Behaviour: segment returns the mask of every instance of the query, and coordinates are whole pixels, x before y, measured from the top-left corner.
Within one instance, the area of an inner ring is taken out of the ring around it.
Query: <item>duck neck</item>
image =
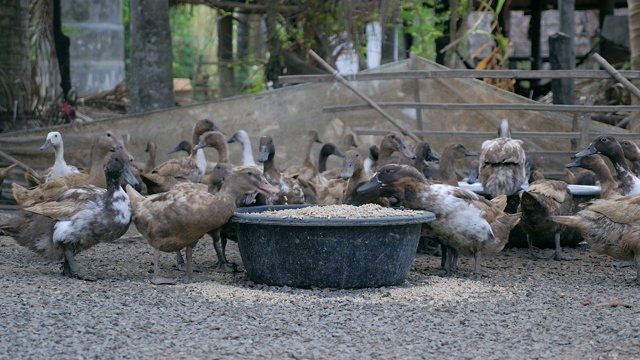
[[[67,165],[64,158],[64,152],[63,143],[58,144],[60,145],[54,146],[55,156],[55,164],[57,164],[60,166],[65,166]]]
[[[618,193],[618,185],[611,174],[608,168],[600,174],[599,171],[595,171],[597,177],[600,183],[601,189],[601,198],[607,198],[614,194]]]
[[[254,166],[256,165],[254,157],[252,152],[251,145],[247,140],[243,140],[241,143],[243,152],[242,161],[242,165],[245,166]]]
[[[89,177],[89,183],[99,187],[106,188],[107,185],[104,171],[104,167],[106,160],[107,155],[110,151],[106,150],[99,146],[94,145],[91,150]]]
[[[229,153],[227,145],[224,142],[215,147],[218,152],[218,162],[223,163],[229,163]]]
[[[321,173],[322,173],[327,170],[327,160],[329,155],[321,154],[320,155],[318,163],[318,172]]]
[[[271,182],[275,181],[279,181],[281,176],[280,175],[279,171],[276,166],[274,160],[274,154],[270,153],[268,158],[263,164],[263,172],[266,178]]]
[[[361,167],[356,167],[352,175],[348,180],[346,185],[346,189],[343,194],[342,203],[345,203],[349,197],[353,192],[357,186],[357,185],[366,180],[363,166],[359,166]]]
[[[313,159],[312,161],[311,153],[313,145],[316,142],[313,140],[311,140],[308,144],[307,146],[306,153],[304,161],[304,165],[310,167],[314,168]]]
[[[622,173],[629,173],[630,169],[627,163],[623,153],[621,149],[620,150],[619,148],[614,150],[611,154],[607,155],[613,164],[615,169],[619,174]]]
[[[457,177],[455,171],[455,160],[453,154],[449,151],[444,151],[441,156],[439,163],[440,168],[439,171],[438,180],[444,183],[454,186],[458,186],[458,182]]]
[[[145,172],[149,172],[156,167],[156,152],[154,148],[151,148],[149,152],[149,158],[146,163],[145,166]]]
[[[193,151],[191,156],[195,159],[196,164],[202,176],[204,176],[206,171],[206,168],[207,164],[204,149],[201,148],[197,150],[196,149],[195,154]]]

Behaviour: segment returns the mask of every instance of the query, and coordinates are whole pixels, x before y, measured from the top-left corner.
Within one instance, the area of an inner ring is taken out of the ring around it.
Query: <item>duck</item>
[[[190,190],[197,189],[201,191],[205,191],[211,194],[215,194],[220,191],[224,182],[234,171],[234,166],[229,163],[217,163],[213,168],[209,177],[209,184],[199,183],[178,183],[172,188],[175,190]],[[237,265],[232,263],[227,260],[225,252],[227,238],[235,238],[228,235],[235,230],[231,229],[234,225],[229,222],[220,228],[206,233],[212,238],[214,248],[218,261],[216,268],[216,272],[229,273],[236,272]],[[257,191],[236,200],[236,207],[242,207],[252,205],[256,198]],[[178,257],[178,269],[183,270],[186,266],[179,250],[177,251]]]
[[[378,159],[375,166],[378,168],[389,163],[399,163],[403,157],[413,160],[416,160],[416,155],[410,148],[404,136],[399,132],[395,131],[391,131],[385,135],[380,143]]]
[[[156,166],[156,156],[157,146],[155,141],[153,140],[149,140],[146,145],[145,150],[149,155],[148,159],[147,160],[142,168],[142,173],[148,173],[152,171]]]
[[[272,136],[261,136],[259,143],[259,154],[256,161],[263,163],[263,174],[269,183],[280,190],[269,200],[272,205],[299,204],[305,204],[305,199],[304,194],[297,180],[291,177],[280,173],[276,165],[274,158],[276,149]]]
[[[332,155],[338,158],[344,159],[344,155],[335,144],[331,143],[326,143],[321,147],[318,158],[318,172],[312,181],[318,184],[326,185],[328,181],[334,179],[338,179],[341,172],[342,168],[327,169],[327,164],[328,160]]]
[[[568,184],[579,185],[584,185],[595,186],[598,184],[598,180],[597,176],[593,171],[581,168],[571,171],[565,164],[565,180]],[[578,168],[581,165],[576,165]]]
[[[433,152],[428,142],[420,141],[413,146],[412,150],[416,156],[415,160],[413,162],[414,167],[415,167],[424,174],[427,179],[437,179],[440,169],[439,163],[440,157]],[[401,161],[401,163],[410,164],[410,162],[405,161]]]
[[[458,186],[458,179],[455,167],[455,161],[472,156],[478,156],[479,153],[468,150],[464,145],[457,143],[453,143],[446,145],[441,154],[439,162],[439,170],[437,180],[439,182],[453,186]]]
[[[573,215],[565,216],[552,216],[552,220],[578,231],[594,252],[607,255],[615,259],[635,262],[636,270],[636,284],[640,285],[640,196],[636,195],[625,196],[595,200],[584,204],[583,208]]]
[[[234,172],[222,185],[219,192],[212,194],[197,187],[173,189],[166,192],[145,197],[140,194],[131,186],[126,186],[126,192],[130,199],[133,213],[132,219],[137,229],[147,240],[154,250],[154,274],[151,282],[158,285],[163,284],[174,284],[175,280],[162,277],[159,271],[159,261],[161,252],[175,252],[186,247],[187,280],[193,280],[192,261],[192,252],[201,237],[205,234],[220,228],[227,223],[236,210],[236,203],[239,198],[244,198],[247,193],[258,191],[268,196],[277,193],[278,189],[268,183],[266,179],[258,172],[249,168]]]
[[[252,150],[251,143],[249,136],[245,130],[239,130],[232,135],[227,141],[227,143],[233,143],[237,141],[241,144],[242,148],[242,157],[240,165],[245,166],[257,166],[256,162],[255,162]]]
[[[631,168],[631,170],[636,176],[640,176],[640,149],[636,143],[632,141],[628,140],[620,140],[619,143],[621,145],[625,158],[628,162]]]
[[[368,180],[368,177],[365,170],[363,157],[358,150],[350,150],[345,153],[343,164],[343,168],[340,176],[342,180],[346,181],[345,189],[340,203],[345,204],[352,193],[354,193],[358,185]]]
[[[75,259],[75,255],[102,242],[111,242],[125,234],[131,221],[132,212],[129,199],[120,185],[121,176],[134,186],[137,182],[131,171],[131,157],[123,148],[119,148],[110,157],[103,170],[107,184],[106,189],[88,184],[67,189],[56,198],[44,200],[34,205],[23,207],[16,216],[0,226],[0,230],[13,238],[20,245],[30,249],[47,259],[63,262],[62,267],[62,275],[83,280],[95,280],[94,278],[81,273]]]
[[[196,183],[201,181],[205,174],[207,165],[205,156],[203,150],[192,149],[190,155],[186,157],[169,160],[159,165],[150,172],[140,175],[147,188],[148,194],[153,194],[167,191],[178,182],[192,182]],[[200,136],[208,131],[219,131],[223,133],[220,128],[211,121],[207,119],[201,119],[194,124],[193,133],[193,139],[192,144],[199,143]]]
[[[612,162],[617,174],[618,188],[618,192],[622,195],[640,194],[640,178],[634,175],[626,161],[624,155],[621,145],[614,137],[606,135],[599,135],[586,148],[575,155],[575,157],[582,157],[595,154],[602,154]]]
[[[117,149],[121,149],[126,152],[121,138],[112,131],[109,130],[104,133],[96,137],[91,148],[90,163],[90,168],[88,173],[69,174],[45,183],[30,189],[25,188],[17,183],[12,183],[12,191],[18,205],[25,206],[29,206],[37,202],[57,197],[65,191],[71,188],[88,185],[93,185],[102,188],[106,188],[107,186],[104,170],[104,166],[108,159],[108,155]]]
[[[609,198],[622,195],[618,192],[618,184],[611,173],[611,172],[601,155],[594,154],[577,158],[573,158],[574,161],[565,165],[565,168],[572,168],[579,167],[590,171],[595,175],[600,185],[601,190],[600,194],[600,198]]]
[[[313,161],[312,150],[315,143],[320,144],[322,143],[316,130],[309,130],[307,137],[307,146],[304,159],[302,165],[296,165],[288,167],[283,173],[285,176],[293,178],[301,179],[307,181],[313,180],[318,173],[318,169]]]
[[[483,187],[485,193],[493,197],[503,194],[508,196],[515,194],[520,191],[522,186],[527,180],[525,169],[526,156],[523,147],[523,141],[516,139],[512,139],[508,120],[503,119],[498,128],[498,137],[493,139],[484,141],[481,147],[481,152],[479,158],[479,180]]]
[[[55,160],[53,166],[45,170],[43,176],[38,176],[37,173],[29,171],[25,172],[25,178],[31,185],[36,186],[46,182],[48,182],[65,175],[81,173],[77,167],[67,164],[64,158],[64,148],[62,136],[59,132],[54,131],[48,133],[44,144],[40,148],[41,151],[53,148],[55,153]]]
[[[571,215],[574,203],[573,197],[566,182],[559,180],[542,179],[532,182],[527,189],[520,193],[520,203],[517,211],[521,214],[520,226],[524,229],[527,239],[529,256],[534,259],[538,258],[533,249],[533,239],[541,237],[553,236],[555,245],[554,260],[566,260],[569,258],[564,257],[561,247],[561,233],[565,227],[556,222],[551,220],[551,216],[562,215]]]
[[[465,189],[445,184],[431,183],[413,166],[397,164],[389,164],[380,168],[369,181],[358,187],[357,192],[380,192],[392,187],[401,197],[403,206],[411,209],[431,211],[436,215],[436,219],[426,224],[436,237],[440,239],[447,248],[447,262],[444,268],[449,275],[456,273],[458,253],[475,258],[473,278],[481,279],[480,262],[482,254],[494,254],[500,252],[508,241],[509,232],[520,220],[520,214],[508,214],[503,211],[506,204],[506,196],[502,195],[490,200]]]

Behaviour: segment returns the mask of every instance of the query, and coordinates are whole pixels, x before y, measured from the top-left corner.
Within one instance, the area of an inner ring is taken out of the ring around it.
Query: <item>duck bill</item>
[[[270,184],[265,180],[258,184],[258,185],[256,190],[266,196],[268,196],[276,194],[280,191],[279,190],[278,188]]]
[[[416,157],[415,153],[414,153],[405,146],[403,146],[400,150],[401,153],[408,158],[414,160],[416,159]]]
[[[258,157],[255,159],[259,162],[264,162],[268,159],[269,153],[268,148],[265,146],[261,146],[259,150],[260,150]]]
[[[182,150],[182,149],[179,145],[167,152],[167,154],[171,154],[176,153]]]
[[[565,168],[570,168],[581,167],[580,161],[578,160],[577,160],[570,163],[564,165]]]
[[[340,158],[344,158],[345,156],[345,155],[341,153],[338,149],[335,149],[332,154]]]
[[[346,181],[352,177],[355,170],[354,166],[346,166],[343,170],[343,171],[340,175],[341,178]]]
[[[196,151],[203,148],[207,146],[207,143],[205,142],[201,142],[197,144],[192,150],[192,151]]]
[[[382,182],[380,182],[376,174],[367,182],[357,188],[357,193],[361,193],[378,189],[382,187]]]
[[[227,141],[227,143],[232,143],[236,142],[236,141],[235,137],[230,137]]]
[[[214,123],[212,130],[213,131],[217,131],[221,133],[226,136],[228,134],[219,127],[215,124]]]
[[[593,144],[590,144],[587,148],[575,154],[575,157],[584,157],[598,153],[598,152]]]
[[[48,138],[45,143],[40,147],[40,150],[45,150],[51,147],[52,146],[54,145],[52,143]]]
[[[467,150],[466,152],[465,150],[465,156],[479,156],[479,153],[477,152]]]
[[[124,168],[122,174],[126,182],[135,187],[139,185],[139,183],[132,171],[130,164],[127,164]]]

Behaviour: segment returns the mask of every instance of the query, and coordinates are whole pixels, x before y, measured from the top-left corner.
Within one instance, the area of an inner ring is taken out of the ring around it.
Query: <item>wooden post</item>
[[[558,32],[549,37],[549,58],[552,70],[570,70],[574,67],[575,63],[572,46],[571,36]],[[563,104],[572,105],[574,102],[574,79],[552,79],[553,104]]]
[[[422,140],[409,130],[406,129],[401,125],[381,108],[373,100],[356,88],[337,71],[316,53],[312,50],[309,50],[309,54],[317,61],[339,81],[345,85],[357,95],[367,102],[371,107],[377,111],[386,119],[399,129],[400,129],[403,134],[410,137],[417,142]]]

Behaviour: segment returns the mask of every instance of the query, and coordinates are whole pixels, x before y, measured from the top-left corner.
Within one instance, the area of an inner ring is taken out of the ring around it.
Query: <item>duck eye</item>
[[[609,140],[606,138],[602,138],[601,140],[602,142],[606,142]]]

